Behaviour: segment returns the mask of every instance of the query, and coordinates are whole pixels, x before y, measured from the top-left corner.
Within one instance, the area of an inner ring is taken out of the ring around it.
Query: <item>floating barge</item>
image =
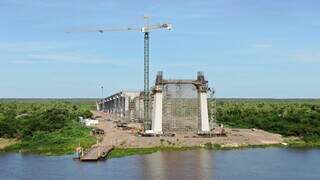
[[[90,148],[90,149],[86,151],[82,151],[79,155],[78,159],[81,161],[96,161],[105,159],[114,148],[114,146],[102,146],[98,145],[100,146],[94,146]]]

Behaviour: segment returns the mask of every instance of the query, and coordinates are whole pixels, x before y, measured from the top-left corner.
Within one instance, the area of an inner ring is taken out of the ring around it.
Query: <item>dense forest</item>
[[[320,100],[263,100],[259,99],[253,100],[244,100],[220,99],[215,102],[211,101],[210,106],[212,109],[216,103],[216,115],[218,123],[222,123],[231,127],[246,128],[257,128],[281,134],[285,136],[297,136],[308,142],[320,141]]]
[[[3,102],[0,102],[0,137],[5,138],[14,138],[20,140],[20,142],[11,148],[16,149],[23,149],[33,151],[38,151],[42,153],[48,153],[54,151],[57,153],[72,152],[75,146],[81,143],[85,146],[91,145],[94,140],[89,134],[89,129],[86,128],[80,125],[78,121],[78,116],[87,117],[91,117],[92,113],[88,109],[88,105],[84,104],[80,105],[68,102],[53,102],[49,101],[33,102],[21,102],[9,101]]]

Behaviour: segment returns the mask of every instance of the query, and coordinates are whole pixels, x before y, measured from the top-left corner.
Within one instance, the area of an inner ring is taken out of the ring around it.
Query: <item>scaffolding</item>
[[[191,84],[165,84],[163,91],[163,131],[169,131],[167,132],[176,131],[196,131],[199,127],[199,103],[197,89],[195,85]]]

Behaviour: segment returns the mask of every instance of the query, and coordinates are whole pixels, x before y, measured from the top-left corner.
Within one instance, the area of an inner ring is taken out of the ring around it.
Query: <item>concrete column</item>
[[[152,123],[152,131],[155,133],[162,133],[162,103],[163,97],[162,90],[158,89],[155,90],[153,106]]]
[[[129,116],[129,97],[124,97],[124,115],[125,117]]]
[[[104,100],[102,99],[99,106],[100,106],[100,110],[103,111],[104,111]]]
[[[96,102],[96,107],[97,111],[101,111],[100,107],[100,103],[98,102]]]
[[[122,111],[122,117],[126,116],[125,115],[125,97],[123,95],[122,99],[122,103],[121,105]]]
[[[110,113],[110,103],[111,103],[109,98],[108,100],[107,98],[107,112]]]
[[[116,113],[118,117],[120,116],[121,112],[120,104],[121,102],[121,97],[119,96],[117,97],[117,101],[116,112],[118,113]]]
[[[124,111],[124,97],[120,96],[119,99],[119,116],[122,117],[123,117]]]
[[[118,113],[117,113],[119,117],[121,117],[122,111],[121,106],[122,102],[122,98],[120,95],[118,98]]]
[[[106,106],[105,109],[106,107],[106,112],[110,112],[109,111],[110,100],[108,99],[106,99],[105,106]]]
[[[117,110],[116,112],[117,104],[117,99],[115,97],[113,100],[113,113],[116,114]]]
[[[210,131],[209,123],[208,112],[207,97],[207,93],[205,92],[199,92],[200,104],[200,113],[201,127],[201,131],[206,132]]]
[[[113,115],[116,111],[115,112],[116,108],[115,98],[113,96],[112,103],[112,113]]]
[[[112,113],[112,101],[113,100],[109,99],[109,113]]]
[[[121,97],[120,96],[116,96],[116,116],[120,116],[120,99]]]

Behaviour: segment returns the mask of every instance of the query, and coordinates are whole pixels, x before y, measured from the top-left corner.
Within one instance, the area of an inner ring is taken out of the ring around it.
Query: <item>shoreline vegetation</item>
[[[59,155],[73,153],[76,147],[80,145],[86,149],[95,143],[96,139],[90,135],[90,129],[81,125],[78,121],[80,116],[87,118],[93,116],[89,109],[90,109],[90,104],[78,104],[67,102],[56,102],[58,101],[50,102],[45,101],[35,102],[22,102],[18,101],[8,102],[0,102],[0,137],[6,139],[15,139],[16,143],[4,145],[4,149],[1,151],[12,151],[29,152],[50,155]]]
[[[86,149],[96,142],[96,138],[90,135],[90,129],[83,126],[78,122],[78,117],[92,117],[90,110],[94,109],[94,99],[83,100],[79,99],[75,100],[57,100],[47,99],[32,101],[32,99],[24,100],[15,99],[11,100],[0,100],[0,151],[15,151],[48,155],[60,155],[73,153],[75,148],[80,145]],[[185,147],[163,146],[148,148],[117,148],[111,152],[109,158],[114,158],[133,155],[148,154],[160,151],[177,151],[190,150],[202,148],[219,150],[276,146],[281,147],[306,148],[320,148],[320,100],[312,99],[299,99],[285,100],[263,99],[219,99],[216,101],[209,101],[209,105],[210,117],[214,116],[213,112],[216,111],[218,122],[232,128],[255,128],[262,129],[269,132],[278,133],[284,136],[286,144],[256,145],[245,144],[234,147],[226,147],[222,144],[206,144],[201,146]]]
[[[117,148],[112,151],[108,157],[108,159],[125,157],[127,156],[138,155],[142,155],[155,153],[161,151],[172,151],[177,152],[181,151],[194,150],[202,149],[211,150],[232,150],[252,148],[264,148],[275,147],[290,148],[301,149],[316,148],[320,148],[320,146],[319,145],[315,146],[311,146],[302,142],[298,142],[300,143],[286,144],[288,145],[282,144],[272,144],[252,145],[248,144],[235,147],[228,146],[224,146],[221,144],[205,144],[204,146],[182,147],[162,146],[158,147],[146,148]]]
[[[255,99],[229,99],[227,100],[219,100],[216,102],[210,102],[210,106],[216,105],[216,115],[218,119],[218,122],[232,128],[246,128],[250,129],[255,128],[264,130],[273,133],[280,134],[287,139],[286,143],[293,147],[320,147],[320,99],[285,99],[281,100],[267,99],[263,100]]]

